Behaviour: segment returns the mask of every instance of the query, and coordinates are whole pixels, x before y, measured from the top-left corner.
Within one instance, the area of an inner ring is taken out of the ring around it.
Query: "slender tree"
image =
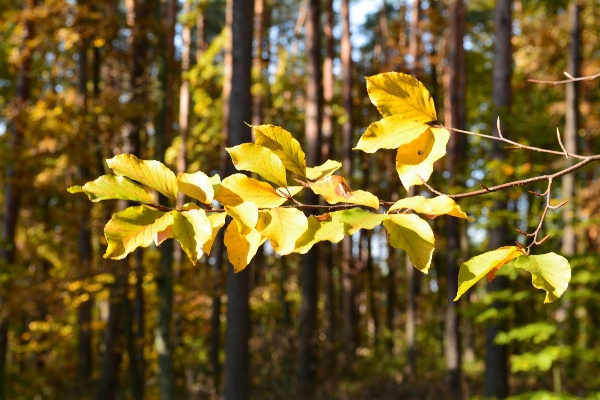
[[[465,102],[466,80],[466,56],[463,42],[465,34],[466,17],[464,4],[462,0],[452,0],[449,5],[449,21],[446,37],[446,54],[443,80],[444,88],[444,97],[445,125],[457,129],[466,129],[466,111]],[[457,260],[461,251],[460,244],[460,232],[457,218],[446,218],[446,226],[447,254],[446,258],[447,288],[446,298],[447,302],[445,320],[445,340],[444,347],[446,359],[447,379],[454,398],[461,398],[461,351],[459,331],[459,320],[457,303],[453,301],[458,289],[458,275]],[[465,135],[457,134],[452,134],[447,148],[447,169],[449,173],[448,181],[451,186],[457,184],[456,174],[466,157],[465,151],[466,145]]]
[[[564,141],[565,149],[570,153],[577,153],[577,135],[579,127],[579,84],[576,80],[566,84],[566,116],[564,136]],[[568,64],[568,72],[575,77],[579,76],[580,72],[581,23],[580,21],[581,5],[578,1],[574,0],[570,2],[568,12],[570,28],[570,42]],[[575,252],[576,248],[575,243],[575,233],[572,224],[574,213],[573,201],[569,201],[566,205],[562,214],[565,225],[562,237],[562,245],[561,252],[566,256],[572,256]],[[572,199],[574,195],[575,180],[573,175],[569,174],[562,178],[562,199]],[[572,165],[572,158],[569,160]]]
[[[18,156],[22,151],[22,144],[25,133],[26,119],[26,108],[30,100],[31,84],[31,73],[32,47],[28,44],[34,37],[34,21],[32,12],[36,5],[35,0],[25,0],[24,9],[28,16],[24,19],[22,51],[22,57],[17,79],[17,85],[15,103],[15,108],[18,112],[11,122],[9,144],[11,159],[7,166],[4,190],[4,195],[0,249],[0,271],[5,274],[15,261],[16,252],[15,243],[15,237],[20,207],[21,191],[19,179],[22,172],[18,164]],[[7,312],[3,310],[0,314],[0,400],[4,400],[6,396],[6,380],[5,375],[8,346],[8,317]],[[0,296],[0,305],[4,304],[4,299]]]
[[[301,265],[301,293],[302,297],[300,311],[299,351],[298,357],[299,361],[297,373],[298,377],[298,395],[302,398],[314,398],[314,387],[316,372],[315,350],[317,327],[317,281],[318,247],[314,246],[308,253],[302,256]],[[307,165],[314,166],[318,164],[320,151],[319,146],[321,116],[323,100],[321,69],[320,22],[320,0],[309,0],[307,6],[305,31],[307,59],[306,71],[307,79],[305,101],[305,120],[306,156]],[[318,200],[316,195],[310,191],[306,191],[305,198],[305,204],[315,204]]]
[[[352,149],[353,145],[352,134],[353,127],[352,122],[352,68],[349,13],[349,0],[342,0],[341,15],[342,22],[341,51],[342,79],[342,99],[345,117],[342,127],[341,154],[344,175],[350,180],[352,174]],[[358,343],[357,332],[357,316],[355,300],[356,282],[355,283],[356,270],[352,256],[352,236],[345,236],[341,244],[341,259],[343,299],[343,329],[345,364],[345,368],[349,368],[353,360]]]
[[[511,47],[512,27],[512,0],[496,0],[494,21],[495,25],[495,39],[492,92],[495,115],[505,115],[511,104],[512,51]],[[508,350],[506,345],[499,345],[494,342],[496,336],[501,327],[496,323],[492,323],[487,326],[486,333],[485,377],[484,386],[484,396],[488,397],[505,398],[508,394]],[[491,228],[488,246],[491,249],[496,249],[504,245],[506,240],[506,223],[502,222],[499,226]],[[500,291],[508,286],[507,277],[500,276],[488,284],[488,292]],[[504,159],[504,151],[501,142],[494,141],[491,157],[495,159]],[[506,200],[498,200],[494,206],[495,213],[506,208]],[[499,135],[496,125],[496,121],[492,123],[494,136]],[[494,307],[502,307],[501,302],[495,302]],[[509,134],[503,128],[502,133],[506,138]]]
[[[228,134],[227,143],[229,147],[251,141],[251,134],[250,129],[246,124],[252,117],[251,77],[252,59],[252,40],[253,36],[252,25],[248,23],[247,19],[254,11],[254,0],[227,0],[227,19],[226,24],[230,33],[227,52],[230,53],[231,66],[225,80],[229,81],[231,93],[229,98],[228,127]],[[224,394],[226,400],[241,400],[249,398],[249,356],[248,343],[250,336],[249,283],[249,268],[235,274],[233,270],[233,266],[229,265],[227,281],[227,326],[226,341],[225,382]]]

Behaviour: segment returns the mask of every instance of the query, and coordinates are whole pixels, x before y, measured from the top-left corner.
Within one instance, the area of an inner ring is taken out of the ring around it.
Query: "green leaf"
[[[532,274],[532,283],[535,288],[546,290],[546,295],[544,303],[550,303],[561,297],[566,290],[571,277],[571,268],[567,259],[554,253],[549,253],[541,255],[523,256],[518,258],[515,263],[515,267],[526,270]]]
[[[332,175],[335,171],[339,170],[343,165],[339,162],[331,160],[327,160],[326,162],[319,166],[313,167],[306,167],[306,177],[310,180],[315,181]]]
[[[173,237],[180,242],[182,248],[188,256],[194,265],[201,257],[203,253],[203,245],[211,238],[213,230],[210,221],[203,210],[198,209],[180,212],[178,211],[173,211]]]
[[[432,219],[440,215],[450,215],[459,218],[466,219],[470,221],[474,221],[474,219],[468,217],[466,213],[463,212],[458,204],[452,199],[446,196],[439,196],[432,198],[427,198],[420,196],[412,196],[400,200],[390,207],[389,212],[404,209],[410,209],[418,213],[426,214],[430,218]]]
[[[333,243],[337,243],[342,240],[345,235],[345,224],[340,220],[343,212],[339,211],[338,212],[326,213],[319,216],[308,216],[308,228],[296,242],[294,252],[296,253],[305,254],[317,243],[323,241],[329,241]]]
[[[224,226],[226,219],[227,213],[213,213],[207,216],[211,224],[212,231],[210,239],[206,241],[203,246],[203,250],[206,254],[210,254],[213,244],[219,232],[220,228]]]
[[[283,163],[286,169],[301,176],[306,176],[306,160],[305,153],[303,152],[299,143],[291,134],[291,133],[280,127],[272,125],[262,125],[258,126],[253,126],[256,139],[256,144],[267,148],[273,151]]]
[[[166,230],[169,226],[173,224],[173,217],[171,213],[167,213],[142,205],[143,206],[130,207],[113,215],[111,219],[104,228],[104,232],[108,245],[104,258],[123,259],[130,253],[139,247],[147,247],[155,240],[159,241],[158,234]]]
[[[333,175],[314,182],[308,182],[307,185],[311,189],[318,195],[322,195],[329,204],[348,203],[367,206],[375,209],[379,209],[379,199],[374,195],[369,192],[361,191],[354,191],[349,187],[344,178],[338,175]]]
[[[224,205],[236,206],[245,201],[253,202],[260,208],[265,208],[278,207],[287,201],[287,198],[280,194],[269,184],[246,176],[242,174],[234,174],[224,179],[215,195],[215,199]]]
[[[422,184],[420,177],[427,181],[433,171],[433,164],[446,154],[446,148],[450,135],[446,129],[436,128],[429,128],[416,139],[407,144],[401,145],[398,149],[396,159],[396,166],[401,182],[407,191],[410,186]]]
[[[216,193],[221,184],[221,180],[219,175],[218,174],[212,175],[214,176],[209,177],[209,182],[210,180],[213,190],[213,192]]]
[[[193,174],[180,173],[177,178],[178,190],[182,193],[192,198],[196,199],[205,204],[211,204],[214,196],[213,184],[208,176],[202,172],[191,173]]]
[[[418,138],[431,127],[421,122],[406,119],[402,116],[394,115],[373,123],[368,127],[361,137],[355,149],[358,149],[368,153],[373,153],[380,149],[396,149],[403,145],[409,144]]]
[[[281,255],[287,255],[294,251],[296,241],[307,230],[308,226],[307,218],[302,211],[294,208],[275,208],[268,211],[261,212],[257,226],[257,229],[261,234],[269,239],[274,250]]]
[[[366,229],[370,230],[379,225],[388,217],[386,214],[373,213],[360,208],[355,208],[343,211],[339,220],[346,225],[346,234],[352,235],[361,229]]]
[[[388,72],[365,78],[367,79],[367,91],[372,102],[377,108],[383,117],[397,115],[409,120],[425,123],[436,121],[436,113],[432,97],[421,82],[407,74],[392,72]]]
[[[230,148],[226,148],[231,157],[233,163],[236,169],[248,171],[256,173],[266,180],[276,184],[276,185],[285,187],[287,184],[285,167],[277,155],[269,149],[253,143],[246,143]]]
[[[111,199],[117,199],[135,201],[143,203],[155,203],[146,190],[127,178],[122,176],[108,175],[103,175],[93,181],[86,183],[83,187],[77,186],[73,186],[67,189],[71,193],[85,193],[91,201],[96,202]]]
[[[461,265],[459,272],[458,279],[459,286],[457,294],[454,301],[458,300],[466,291],[485,276],[488,275],[488,280],[492,280],[497,270],[501,267],[509,262],[513,259],[524,255],[523,250],[516,246],[507,246],[481,254],[470,259]]]
[[[400,248],[405,250],[410,260],[416,268],[426,274],[430,266],[435,241],[433,231],[427,222],[414,214],[391,214],[383,223],[388,232],[390,245],[395,248]]]
[[[124,176],[150,187],[151,188],[174,200],[177,198],[177,180],[174,173],[163,164],[157,161],[151,160],[152,161],[140,160],[132,154],[120,154],[106,161],[109,167],[118,175]]]

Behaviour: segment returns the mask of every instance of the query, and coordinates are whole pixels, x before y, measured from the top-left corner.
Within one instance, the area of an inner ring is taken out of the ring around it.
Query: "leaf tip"
[[[67,191],[72,194],[77,193],[82,193],[84,192],[82,187],[78,185],[75,185],[68,188]]]

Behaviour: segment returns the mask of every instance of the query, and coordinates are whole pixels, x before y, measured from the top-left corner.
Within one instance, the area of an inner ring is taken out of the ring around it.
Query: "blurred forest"
[[[325,242],[306,255],[278,256],[267,242],[247,269],[233,276],[220,235],[210,253],[195,267],[172,241],[138,251],[121,261],[103,259],[106,243],[102,229],[113,213],[127,205],[114,201],[92,204],[82,195],[70,195],[66,189],[110,172],[104,160],[122,152],[161,161],[177,172],[233,173],[223,147],[251,139],[248,123],[281,125],[304,145],[309,165],[317,165],[330,158],[344,162],[343,174],[353,188],[367,190],[390,202],[406,196],[395,170],[392,150],[368,154],[351,150],[367,126],[381,117],[367,96],[365,77],[388,71],[406,72],[423,81],[434,98],[439,118],[446,126],[498,136],[496,117],[500,115],[503,135],[521,143],[561,151],[555,132],[558,126],[568,151],[586,155],[600,153],[600,79],[562,85],[531,83],[528,79],[557,80],[600,72],[600,9],[597,0],[381,0],[374,2],[363,0],[0,0],[0,171],[2,227],[0,246],[0,399],[458,399],[481,398],[541,399],[600,398],[600,168],[594,164],[554,183],[555,198],[573,200],[547,217],[543,230],[552,235],[540,248],[567,256],[573,269],[569,290],[555,303],[543,304],[544,293],[531,287],[530,277],[508,264],[489,285],[481,282],[455,303],[458,266],[487,248],[527,240],[513,228],[534,230],[545,204],[526,190],[545,191],[543,183],[458,201],[462,209],[477,220],[473,223],[449,218],[432,219],[437,245],[429,275],[415,271],[403,252],[388,246],[384,228],[359,232],[337,244]],[[439,161],[429,183],[441,192],[457,193],[559,170],[573,159],[521,150],[511,151],[483,138],[453,132],[446,157]],[[421,185],[413,194],[432,195]]]

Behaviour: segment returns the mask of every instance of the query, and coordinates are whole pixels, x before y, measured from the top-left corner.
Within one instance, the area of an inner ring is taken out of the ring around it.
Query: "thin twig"
[[[504,139],[504,138],[501,131],[500,117],[498,115],[497,122],[497,127],[498,133],[500,138]]]
[[[558,141],[560,145],[560,146],[563,150],[566,158],[570,157],[569,156],[569,154],[564,146],[562,142],[561,136],[559,130],[558,126],[557,129],[557,135]]]
[[[600,155],[594,155],[596,156],[583,157],[583,160],[576,164],[550,175],[546,175],[514,181],[486,188],[482,190],[478,190],[470,192],[452,195],[443,193],[434,189],[428,184],[424,180],[423,178],[417,175],[423,184],[431,191],[435,194],[442,196],[446,196],[455,199],[472,197],[518,186],[521,186],[550,179],[554,179],[568,174],[594,161],[600,160]],[[542,196],[547,194],[545,191]]]
[[[537,83],[550,84],[555,85],[568,83],[578,81],[590,81],[600,77],[600,73],[598,73],[598,74],[576,78],[571,77],[570,79],[558,81],[550,81],[542,80],[528,79],[529,82]]]
[[[561,151],[550,150],[521,144],[517,142],[501,137],[483,134],[454,128],[447,127],[440,125],[437,127],[444,128],[456,132],[484,138],[492,140],[501,141],[510,144],[516,148],[545,153],[559,155],[564,155],[565,153]],[[583,156],[575,154],[569,154],[569,156],[579,159],[586,159],[586,156]]]

